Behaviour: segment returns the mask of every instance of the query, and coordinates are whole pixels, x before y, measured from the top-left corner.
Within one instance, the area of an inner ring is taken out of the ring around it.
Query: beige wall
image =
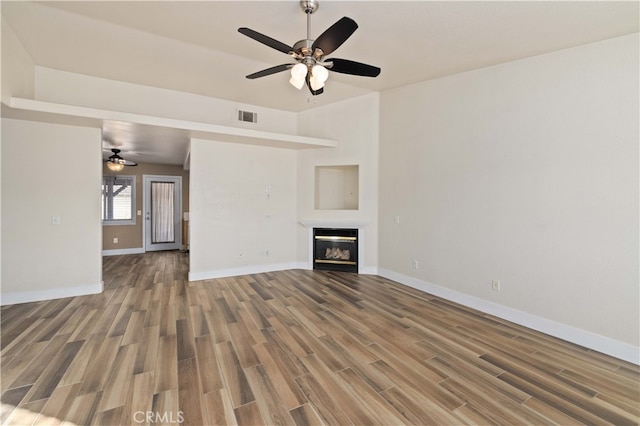
[[[296,134],[296,113],[246,104],[189,93],[83,75],[36,66],[35,70],[36,90],[36,99],[44,101],[109,110],[135,113],[157,117],[163,117],[242,128],[288,134]],[[258,123],[248,123],[237,120],[237,109],[247,110],[258,113]]]
[[[97,129],[9,119],[2,119],[1,149],[2,153],[2,241],[2,304],[9,304],[101,292],[101,262],[100,183],[101,131]],[[67,165],[51,159],[59,159],[61,153],[69,153],[75,159]],[[53,218],[59,219],[55,225]]]
[[[380,271],[399,279],[475,301],[486,309],[517,311],[535,321],[529,326],[565,326],[581,332],[585,340],[621,342],[637,360],[639,340],[639,155],[639,49],[638,34],[627,36],[382,92],[381,98],[380,246]],[[501,292],[491,291],[492,280],[501,280]],[[419,261],[419,269],[412,268],[413,258]]]
[[[190,264],[189,280],[237,275],[296,267],[296,151],[292,150],[191,139],[191,204],[190,221],[191,229]]]
[[[361,273],[376,273],[378,261],[378,185],[379,93],[374,93],[319,107],[299,113],[298,127],[302,134],[337,140],[338,146],[334,148],[303,150],[298,151],[298,191],[297,195],[298,213],[298,220],[314,224],[318,227],[328,226],[361,227],[359,256],[361,261],[359,268]],[[358,165],[359,177],[358,202],[358,210],[315,210],[315,166]],[[308,228],[298,225],[298,261],[308,267],[312,267],[309,261],[310,255],[310,234]]]
[[[185,170],[180,166],[142,163],[134,167],[126,167],[123,171],[115,173],[111,171],[103,164],[103,173],[105,176],[120,175],[136,175],[136,211],[142,211],[143,205],[143,175],[159,175],[182,176],[182,209],[183,213],[189,211],[189,171]],[[143,216],[136,216],[136,225],[102,226],[103,234],[103,250],[112,250],[135,249],[144,248],[143,237]],[[113,237],[118,237],[118,244],[113,243]]]
[[[35,88],[35,78],[34,65],[33,61],[4,18],[2,16],[0,29],[1,31],[1,50],[2,54],[1,69],[1,77],[2,103],[8,103],[12,96],[31,98],[34,96]]]

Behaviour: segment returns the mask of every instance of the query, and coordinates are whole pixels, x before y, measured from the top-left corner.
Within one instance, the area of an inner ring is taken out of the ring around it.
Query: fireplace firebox
[[[319,270],[327,270],[358,273],[358,229],[328,228],[314,228],[313,231],[314,242],[313,247],[313,268]]]

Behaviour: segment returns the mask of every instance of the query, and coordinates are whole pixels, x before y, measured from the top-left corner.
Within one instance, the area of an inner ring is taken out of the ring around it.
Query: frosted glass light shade
[[[314,65],[312,69],[312,74],[316,79],[322,83],[324,83],[327,79],[329,74],[327,69],[323,66],[319,65]]]
[[[300,79],[295,79],[297,78],[292,76],[289,81],[291,84],[299,90],[302,88],[305,82],[305,80],[304,78]]]
[[[307,66],[301,63],[299,63],[291,68],[291,76],[290,83],[298,89],[301,89],[304,84],[307,73]]]
[[[117,162],[108,161],[107,164],[108,169],[115,172],[122,171],[124,167],[124,164]]]
[[[320,65],[313,65],[312,72],[310,80],[311,89],[315,91],[320,89],[324,87],[324,83],[328,77],[328,70],[324,67]]]

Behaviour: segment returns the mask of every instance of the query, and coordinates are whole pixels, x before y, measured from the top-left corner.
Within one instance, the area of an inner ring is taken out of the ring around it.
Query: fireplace
[[[313,228],[313,268],[319,270],[326,270],[358,273],[358,229],[328,228]]]

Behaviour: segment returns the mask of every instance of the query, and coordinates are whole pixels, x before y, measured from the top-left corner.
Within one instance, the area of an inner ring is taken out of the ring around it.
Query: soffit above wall
[[[2,105],[2,117],[48,122],[78,126],[103,128],[104,159],[111,155],[110,147],[123,149],[122,155],[133,161],[163,164],[188,164],[188,146],[191,138],[290,149],[304,149],[330,147],[336,147],[336,142],[332,140],[269,132],[181,120],[172,119],[53,103],[11,97],[10,105]]]

